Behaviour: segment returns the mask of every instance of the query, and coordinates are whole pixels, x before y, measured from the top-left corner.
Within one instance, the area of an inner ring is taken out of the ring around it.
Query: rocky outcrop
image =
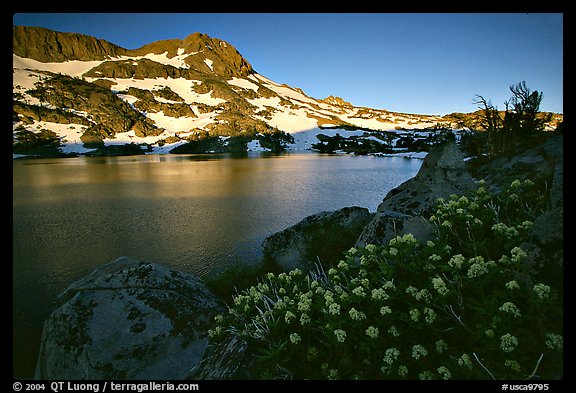
[[[94,270],[91,274],[71,285],[59,296],[63,304],[49,316],[44,327],[35,378],[56,380],[83,379],[185,379],[193,368],[202,360],[207,344],[207,331],[213,321],[213,316],[221,311],[215,298],[201,281],[190,275],[150,263],[143,263],[125,256]]]
[[[264,239],[263,246],[264,263],[277,267],[284,271],[288,271],[297,268],[303,271],[309,271],[319,259],[325,265],[338,261],[344,251],[353,246],[356,239],[365,225],[369,222],[373,215],[366,208],[354,207],[348,207],[332,212],[323,212],[307,217],[295,225]]]
[[[43,62],[63,62],[73,60],[89,61],[94,60],[103,60],[109,57],[119,56],[126,53],[126,49],[104,40],[85,35],[74,33],[63,33],[39,27],[13,26],[13,53],[24,58],[29,58]]]
[[[145,113],[150,113],[163,112],[164,115],[177,118],[180,117],[197,117],[195,113],[192,110],[189,104],[184,103],[182,99],[169,88],[156,91],[152,91],[130,87],[126,92],[126,94],[134,96],[139,99],[134,103],[134,107]],[[163,102],[157,100],[155,94],[164,99],[178,102]]]
[[[164,64],[148,59],[130,59],[128,60],[110,60],[102,63],[83,74],[84,77],[100,78],[139,79],[156,79],[158,78],[173,79],[183,78],[188,79],[199,79],[201,74],[193,70],[178,68],[171,65]]]
[[[154,126],[144,115],[133,108],[108,89],[77,78],[73,78],[65,75],[52,74],[42,82],[38,82],[35,89],[27,91],[30,95],[39,99],[41,103],[48,103],[57,108],[67,108],[86,113],[92,122],[90,127],[86,129],[81,139],[85,144],[98,144],[105,138],[113,138],[114,134],[134,130],[137,136],[142,137],[162,134],[162,130]]]
[[[390,239],[396,236],[411,233],[419,239],[425,239],[431,235],[431,228],[424,216],[434,205],[437,198],[446,198],[453,194],[462,194],[474,188],[474,182],[466,169],[462,154],[455,142],[451,142],[432,148],[426,157],[417,175],[389,192],[379,206],[375,216],[362,232],[355,245],[364,247],[368,244],[387,244]]]
[[[326,98],[321,100],[323,102],[333,105],[339,106],[352,107],[352,104],[351,104],[340,97],[330,95]]]
[[[69,111],[66,111],[59,108],[50,108],[42,106],[26,104],[20,101],[13,101],[13,112],[17,119],[29,124],[33,122],[34,120],[39,121],[51,122],[65,124],[72,124],[91,125],[92,123],[82,116],[77,115]]]
[[[486,164],[478,166],[472,165],[471,171],[476,177],[485,179],[491,190],[496,192],[510,185],[511,181],[528,179],[538,184],[543,184],[548,191],[549,207],[535,219],[532,229],[533,237],[538,244],[552,247],[561,245],[563,241],[563,134],[559,134],[542,144],[510,157],[499,157]]]

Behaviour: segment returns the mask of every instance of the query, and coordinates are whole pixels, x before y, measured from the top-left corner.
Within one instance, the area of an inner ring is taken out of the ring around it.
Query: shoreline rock
[[[309,271],[319,260],[324,264],[336,258],[340,258],[343,252],[353,246],[356,239],[366,224],[372,219],[373,215],[368,209],[354,206],[345,208],[330,212],[323,212],[306,217],[298,223],[265,239],[263,245],[264,263],[272,268],[287,271],[297,268],[305,272]]]
[[[213,316],[220,311],[217,300],[200,280],[191,275],[150,263],[145,263],[126,257],[122,257],[94,270],[91,274],[69,286],[58,298],[63,304],[50,315],[44,326],[35,375],[36,379],[70,380],[75,379],[140,379],[175,380],[187,378],[192,370],[202,359],[208,342],[207,331],[213,322]]]
[[[433,207],[437,198],[446,198],[453,194],[459,194],[471,190],[474,186],[474,182],[465,167],[464,156],[454,141],[442,145],[433,147],[428,154],[416,176],[406,181],[388,193],[377,209],[376,215],[364,229],[358,238],[356,246],[364,247],[368,244],[386,244],[393,237],[410,233],[421,239],[425,240],[431,236],[431,227],[423,215]]]

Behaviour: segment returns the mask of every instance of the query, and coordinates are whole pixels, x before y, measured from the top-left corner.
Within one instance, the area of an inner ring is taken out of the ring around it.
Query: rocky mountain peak
[[[161,54],[166,53],[168,58],[172,58],[176,56],[186,56],[183,61],[191,68],[209,74],[215,74],[226,77],[241,76],[247,76],[254,73],[252,67],[248,62],[232,45],[222,40],[198,32],[194,32],[182,40],[176,39],[156,41],[134,50],[129,51],[128,54],[132,56],[144,56],[148,54]]]
[[[203,34],[196,32],[186,37],[180,44],[180,48],[184,48],[184,53],[191,54],[185,60],[187,64],[196,69],[210,71],[223,76],[247,76],[255,72],[254,71],[248,61],[230,44],[222,40]]]

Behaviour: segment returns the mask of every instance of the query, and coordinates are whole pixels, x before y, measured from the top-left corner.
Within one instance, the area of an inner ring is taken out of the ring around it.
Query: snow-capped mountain
[[[376,143],[391,147],[409,130],[437,130],[439,124],[446,121],[443,117],[395,113],[384,110],[352,106],[341,98],[331,96],[323,100],[310,97],[300,89],[275,82],[256,72],[245,58],[229,43],[197,32],[181,40],[167,40],[155,42],[135,50],[128,50],[103,40],[75,33],[62,33],[42,28],[13,26],[13,123],[15,153],[46,151],[83,154],[97,151],[122,154],[145,151],[149,153],[261,150],[272,149],[306,150],[330,137],[356,137],[355,142]]]

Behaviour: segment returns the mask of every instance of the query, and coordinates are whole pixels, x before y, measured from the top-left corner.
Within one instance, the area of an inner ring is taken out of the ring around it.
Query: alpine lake
[[[319,153],[268,153],[180,155],[142,155],[138,156],[19,159],[13,161],[13,374],[18,379],[32,379],[44,321],[57,306],[57,296],[70,284],[88,274],[96,267],[125,255],[146,262],[153,262],[203,277],[219,273],[234,264],[259,264],[262,253],[261,246],[264,238],[295,224],[311,214],[353,206],[367,207],[372,213],[389,191],[415,175],[423,160],[392,157],[317,154]]]

